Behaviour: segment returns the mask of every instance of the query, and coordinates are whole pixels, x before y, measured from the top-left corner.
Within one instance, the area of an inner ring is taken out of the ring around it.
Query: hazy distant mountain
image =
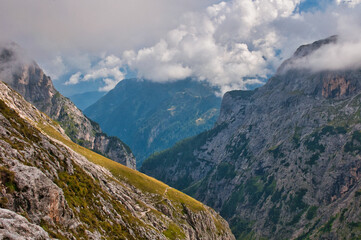
[[[214,94],[216,89],[212,88],[205,82],[192,81],[191,79],[167,83],[157,83],[149,81],[134,79],[128,79],[122,81],[112,90],[94,104],[85,110],[86,115],[98,122],[104,131],[120,138],[129,145],[137,159],[137,165],[141,164],[144,159],[154,152],[160,151],[172,146],[175,143],[180,140],[197,134],[212,127],[218,117],[221,99]]]
[[[88,107],[93,104],[107,93],[104,92],[94,91],[90,92],[88,92],[77,94],[70,96],[69,97],[72,102],[81,110],[83,111]]]
[[[361,163],[360,159],[361,147],[361,69],[315,72],[300,68],[291,68],[294,63],[323,46],[337,41],[337,36],[299,47],[291,59],[282,64],[277,74],[263,86],[253,91],[232,91],[225,94],[223,98],[220,116],[215,127],[192,138],[178,143],[172,148],[150,158],[144,162],[141,171],[185,192],[218,210],[229,222],[237,239],[361,239],[360,227],[361,223]]]

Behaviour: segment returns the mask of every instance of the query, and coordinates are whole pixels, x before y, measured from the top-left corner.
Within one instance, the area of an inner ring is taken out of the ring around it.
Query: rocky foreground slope
[[[5,82],[22,95],[25,99],[33,104],[40,110],[45,113],[60,124],[67,134],[72,140],[80,145],[98,152],[110,158],[127,166],[135,169],[135,159],[129,147],[116,137],[109,137],[100,129],[99,125],[88,118],[67,98],[63,96],[55,89],[51,80],[35,62],[27,57],[22,51],[20,47],[13,43],[11,43],[0,46],[0,80]]]
[[[65,134],[63,129],[56,123],[38,110],[0,80],[0,224],[0,239],[47,239],[51,238],[64,239],[234,239],[226,221],[221,218],[215,211],[182,193],[156,180],[95,153],[72,142]]]
[[[222,103],[220,116],[215,127],[211,130],[177,144],[172,148],[148,159],[143,164],[142,171],[163,181],[187,193],[219,211],[228,220],[237,239],[361,239],[361,233],[361,86],[361,70],[325,71],[316,73],[305,69],[296,69],[291,66],[297,59],[305,57],[326,44],[332,44],[337,41],[337,37],[331,37],[299,48],[291,59],[283,64],[276,75],[269,80],[267,84],[254,91],[232,91],[225,94]]]

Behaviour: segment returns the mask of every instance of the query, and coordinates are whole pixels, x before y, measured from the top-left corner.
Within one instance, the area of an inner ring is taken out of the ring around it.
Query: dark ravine
[[[276,74],[262,87],[253,91],[231,91],[224,95],[219,119],[213,129],[176,144],[174,147],[144,161],[141,171],[187,193],[220,212],[230,224],[231,228],[237,239],[361,239],[361,163],[360,159],[361,147],[361,69],[354,70],[314,72],[304,69],[295,69],[288,66],[297,58],[303,57],[326,44],[331,44],[338,40],[336,36],[299,48],[293,57],[285,62]]]
[[[140,166],[144,159],[154,153],[170,147],[180,140],[197,134],[208,129],[212,128],[217,119],[221,102],[221,98],[214,95],[217,89],[211,86],[206,82],[201,82],[190,78],[174,82],[160,83],[147,80],[133,79],[126,79],[118,83],[116,87],[84,111],[86,115],[98,122],[104,131],[121,139],[130,146],[137,160],[137,165]]]
[[[154,179],[93,152],[72,142],[57,123],[38,110],[7,85],[0,81],[0,229],[0,239],[115,239],[215,239],[235,240],[226,221],[210,208],[182,193]]]
[[[88,118],[67,98],[63,96],[55,89],[51,80],[35,62],[27,57],[22,52],[21,48],[13,42],[4,46],[0,46],[0,80],[5,82],[22,95],[25,99],[33,104],[40,110],[58,122],[73,141],[79,144],[102,154],[118,162],[135,169],[135,158],[126,145],[122,141],[115,137],[108,137],[101,129],[98,124],[92,121]]]

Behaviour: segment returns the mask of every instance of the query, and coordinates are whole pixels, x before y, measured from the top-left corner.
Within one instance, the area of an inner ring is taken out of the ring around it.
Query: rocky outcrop
[[[106,156],[111,159],[122,159],[121,163],[128,167],[135,169],[136,165],[136,160],[132,153],[131,149],[125,144],[120,141],[117,137],[109,137],[105,134],[103,133],[98,133],[95,137],[94,143],[93,150],[100,153],[105,153]]]
[[[232,91],[225,94],[223,99],[220,116],[215,127],[209,131],[177,144],[176,146],[145,161],[142,167],[142,171],[163,181],[187,193],[219,211],[228,220],[237,239],[343,239],[360,238],[361,214],[360,204],[361,188],[360,176],[361,130],[360,108],[361,102],[361,70],[328,71],[316,73],[300,69],[284,68],[292,61],[337,40],[333,37],[300,48],[291,59],[286,61],[276,75],[269,80],[264,86],[254,91]]]
[[[44,240],[51,239],[46,231],[41,227],[36,225],[29,222],[25,217],[21,216],[14,212],[9,210],[0,208],[0,239],[25,239]]]
[[[98,124],[92,121],[83,114],[69,99],[64,97],[55,89],[51,80],[34,61],[25,56],[20,47],[13,43],[4,46],[0,46],[0,80],[5,82],[22,95],[25,99],[33,104],[40,110],[45,113],[60,124],[70,138],[79,144],[90,149],[95,150],[106,156],[110,157],[114,160],[135,169],[135,160],[133,154],[129,151],[123,151],[128,148],[119,138],[109,137],[103,133]],[[99,146],[103,138],[110,138],[107,140],[114,144],[106,146]],[[106,150],[103,152],[99,151],[102,149]],[[126,156],[126,158],[121,157]]]
[[[50,238],[65,239],[225,239],[234,239],[226,221],[210,208],[182,193],[156,180],[95,153],[72,142],[55,122],[39,111],[4,83],[0,83],[0,206],[9,210],[0,210],[0,235],[23,239],[46,239]],[[10,216],[17,221],[9,220]]]

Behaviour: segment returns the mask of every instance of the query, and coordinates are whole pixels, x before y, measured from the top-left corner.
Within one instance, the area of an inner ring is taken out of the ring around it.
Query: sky
[[[0,0],[0,41],[13,41],[19,44],[45,71],[53,80],[56,87],[66,96],[89,91],[109,91],[119,82],[126,78],[137,77],[159,82],[175,81],[190,77],[200,81],[207,81],[212,85],[220,88],[220,95],[226,91],[234,89],[249,89],[264,84],[282,62],[291,56],[298,46],[337,34],[342,41],[335,47],[326,49],[298,63],[302,66],[317,71],[328,67],[332,69],[359,66],[354,62],[361,62],[361,0],[230,0],[224,1],[212,0],[84,0]],[[339,55],[343,56],[342,65],[338,65]]]

